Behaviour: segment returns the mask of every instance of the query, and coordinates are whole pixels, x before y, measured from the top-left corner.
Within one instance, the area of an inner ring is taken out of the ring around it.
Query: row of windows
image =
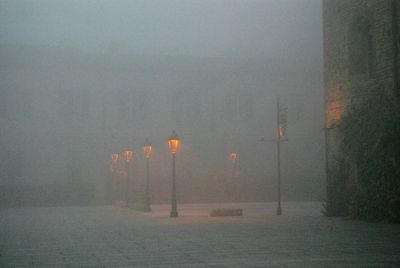
[[[150,110],[150,96],[146,91],[136,92],[120,91],[109,100],[105,100],[98,112],[104,117],[112,111],[114,111],[116,119],[125,120],[133,116],[139,119],[145,119],[147,114]],[[219,111],[218,102],[212,98],[205,98],[198,92],[187,94],[180,92],[171,95],[171,116],[180,122],[184,118],[195,121],[200,119],[207,114]],[[63,90],[58,93],[55,106],[58,117],[66,119],[79,119],[86,120],[91,118],[94,106],[98,105],[97,101],[92,99],[88,92],[81,91]],[[26,92],[10,98],[7,93],[3,89],[0,93],[1,104],[0,107],[0,113],[3,118],[19,120],[28,119],[36,113],[33,111],[40,108],[34,107],[33,103],[41,103],[33,98],[38,96],[33,96]],[[254,114],[254,100],[250,94],[239,94],[235,91],[226,95],[223,101],[222,106],[223,116],[229,120],[247,120],[253,118]]]
[[[212,97],[207,98],[207,99],[198,92],[192,92],[188,94],[181,92],[175,92],[171,97],[171,115],[177,122],[190,121],[197,121],[207,117],[207,120],[214,120],[218,111],[222,111],[221,116],[228,120],[251,120],[254,116],[254,100],[252,95],[248,93],[239,94],[236,92],[232,92],[225,95],[222,103]]]

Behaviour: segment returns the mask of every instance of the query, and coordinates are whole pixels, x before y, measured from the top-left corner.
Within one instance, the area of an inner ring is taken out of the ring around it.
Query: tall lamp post
[[[125,150],[124,153],[125,159],[126,177],[126,186],[125,193],[126,207],[128,207],[129,203],[129,198],[130,180],[130,163],[133,159],[133,151],[131,150]]]
[[[230,154],[230,158],[232,163],[232,171],[231,176],[232,182],[234,177],[235,168],[237,157],[238,156],[237,152],[233,152]]]
[[[277,214],[278,216],[282,214],[281,201],[281,179],[280,158],[280,153],[281,155],[280,149],[282,138],[284,138],[286,134],[286,114],[282,108],[280,106],[280,99],[278,95],[277,98],[277,163],[278,193],[278,201]]]
[[[168,141],[169,149],[172,155],[172,189],[171,204],[171,208],[170,217],[178,217],[177,207],[176,192],[175,171],[175,156],[179,148],[180,144],[180,140],[175,131],[174,130]]]
[[[276,142],[277,146],[277,183],[278,201],[277,214],[278,216],[282,214],[281,201],[281,170],[280,168],[281,142],[287,141],[286,136],[287,116],[286,111],[287,113],[287,108],[284,108],[280,107],[280,99],[278,95],[277,98],[277,122],[276,120],[277,126],[276,130],[277,135],[276,139],[265,140],[263,137],[260,141],[265,142]]]
[[[235,173],[236,163],[238,155],[238,153],[234,151],[235,152],[231,152],[229,156],[232,163],[231,174],[231,180],[229,184],[227,184],[231,186],[227,189],[225,191],[226,198],[229,200],[232,194],[236,191],[235,188],[235,181],[234,183]],[[224,186],[227,187],[227,185]]]
[[[152,150],[152,146],[146,138],[146,141],[144,145],[144,152],[146,159],[146,181],[145,204],[144,211],[149,212],[151,211],[150,202],[149,184],[150,176],[150,159]]]

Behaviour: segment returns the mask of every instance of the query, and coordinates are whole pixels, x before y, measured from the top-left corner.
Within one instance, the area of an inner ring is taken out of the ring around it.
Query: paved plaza
[[[271,203],[253,203],[249,204],[224,204],[184,205],[178,206],[180,218],[169,218],[169,206],[165,205],[154,206],[151,214],[118,207],[73,207],[0,209],[0,267],[328,267],[363,267],[367,266],[392,267],[400,266],[400,226],[380,223],[367,223],[338,218],[329,218],[321,216],[321,203],[283,203],[283,215],[279,217],[274,215],[276,205]],[[211,209],[220,207],[244,208],[244,217],[208,217]]]

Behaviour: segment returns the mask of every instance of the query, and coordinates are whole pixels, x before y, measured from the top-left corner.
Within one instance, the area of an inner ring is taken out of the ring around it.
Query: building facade
[[[332,215],[341,215],[345,212],[346,190],[355,179],[357,171],[353,170],[353,179],[343,181],[339,167],[346,157],[340,149],[340,138],[338,134],[337,127],[344,115],[359,103],[367,101],[372,98],[377,98],[383,94],[391,96],[398,94],[399,76],[399,62],[398,52],[399,46],[400,6],[397,0],[323,0],[323,9],[324,53],[324,75],[326,124],[327,162],[327,212]]]

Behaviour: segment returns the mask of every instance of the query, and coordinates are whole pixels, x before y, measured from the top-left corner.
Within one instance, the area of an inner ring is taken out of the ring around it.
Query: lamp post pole
[[[144,210],[145,212],[149,212],[151,211],[150,202],[150,187],[149,183],[150,179],[150,159],[152,148],[151,144],[147,141],[147,138],[143,148],[146,159],[146,180],[145,199],[145,203]]]
[[[125,195],[126,207],[130,206],[129,205],[130,197],[129,199],[130,183],[130,177],[131,173],[130,171],[131,167],[130,163],[133,159],[133,151],[131,150],[126,150],[125,152],[124,150],[125,160],[126,178],[126,184]]]
[[[278,197],[278,201],[277,214],[278,216],[282,214],[281,201],[281,183],[280,164],[280,149],[281,137],[280,114],[280,110],[279,95],[277,98],[277,179]]]
[[[171,202],[171,208],[170,217],[178,217],[177,207],[176,192],[176,179],[175,170],[176,154],[179,148],[180,144],[180,140],[174,130],[168,141],[169,148],[172,155],[172,181]]]
[[[146,161],[146,200],[145,211],[151,211],[150,204],[150,196],[149,189],[150,171],[150,167],[149,158],[147,158]]]
[[[231,177],[232,183],[234,179],[235,167],[235,161],[233,161],[232,166]]]
[[[178,217],[177,207],[176,192],[176,188],[175,169],[175,162],[176,157],[174,153],[172,156],[172,187],[171,206],[171,211],[170,216],[173,217]]]
[[[130,169],[129,162],[127,161],[125,162],[126,172],[126,182],[125,197],[126,205],[124,206],[128,207],[129,205],[129,196],[130,180]]]
[[[238,154],[235,150],[235,152],[232,152],[230,155],[231,160],[232,164],[231,177],[231,181],[230,183],[231,187],[236,184],[234,183],[235,173],[236,162]],[[232,193],[232,191],[228,191],[228,195],[229,197],[229,192]]]

